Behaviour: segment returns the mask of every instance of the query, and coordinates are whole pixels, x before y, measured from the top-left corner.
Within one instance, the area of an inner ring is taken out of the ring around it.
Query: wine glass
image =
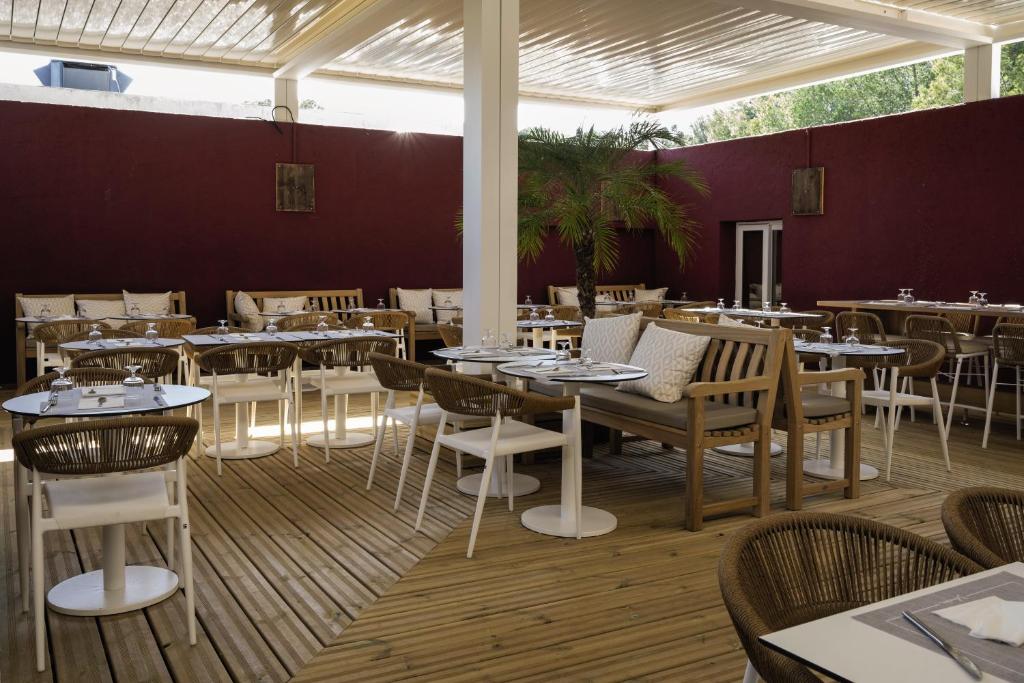
[[[73,398],[71,391],[74,387],[73,381],[65,376],[67,368],[62,366],[55,369],[59,376],[51,382],[50,391],[50,397],[56,406],[65,407]]]
[[[854,327],[849,328],[849,333],[844,340],[845,343],[851,345],[856,345],[860,343],[860,339],[856,336],[856,332],[858,328]]]
[[[78,304],[78,312],[80,317],[88,319],[89,315],[87,310],[87,306],[82,304]]]
[[[569,351],[569,346],[570,344],[568,340],[557,341],[558,348],[559,347],[556,353],[556,360],[564,361],[570,359],[571,355]]]
[[[594,361],[592,355],[592,348],[586,348],[581,352],[580,363],[584,368],[589,369],[593,366]]]
[[[43,320],[48,320],[52,315],[52,310],[48,304],[43,304],[40,310],[39,317]]]
[[[834,339],[831,333],[831,328],[828,326],[823,326],[823,332],[819,338],[819,342],[823,344],[833,344]]]
[[[683,291],[681,300],[685,302],[689,301],[688,300],[688,296],[686,291]]]
[[[553,321],[555,320],[555,316],[553,314],[553,309],[549,308],[548,308],[544,318],[545,321]]]
[[[141,314],[141,310],[137,304],[133,303],[129,310],[129,314],[133,317],[137,317]]]
[[[540,318],[536,307],[530,308],[529,321],[538,321]]]
[[[763,318],[757,318],[754,322],[757,326],[759,329],[763,328],[765,321]]]
[[[987,298],[987,293],[983,292],[979,292],[978,306],[982,307],[986,307],[990,304]]]
[[[733,310],[739,310],[740,308],[740,304],[741,304],[740,300],[734,300],[734,302],[733,307],[732,305]]]
[[[770,313],[771,311],[771,303],[766,301],[762,303],[762,312],[765,313]]]
[[[717,309],[720,310],[725,310],[724,298],[719,298],[717,302]]]
[[[90,343],[98,343],[102,338],[102,334],[100,331],[100,326],[97,322],[90,325],[90,331],[88,334],[88,339]]]
[[[265,328],[265,330],[269,335],[274,336],[278,332],[278,328],[276,324],[278,318],[270,318]]]
[[[379,298],[378,300],[377,307],[378,310],[385,310],[386,306],[383,298]]]
[[[129,365],[124,368],[130,373],[129,377],[124,379],[122,383],[125,388],[125,392],[126,402],[136,402],[140,401],[145,382],[144,378],[138,376],[137,373],[143,367],[140,365]]]
[[[967,303],[973,306],[977,305],[979,300],[978,293],[979,290],[970,290],[971,295],[968,299]]]
[[[375,329],[372,316],[365,316],[363,322],[361,326],[364,331],[370,331]]]
[[[156,323],[154,322],[147,323],[147,328],[144,334],[145,338],[152,344],[156,344],[159,336],[159,332],[156,327]]]
[[[528,294],[525,298],[525,305],[528,306],[532,306],[533,304],[532,297]]]
[[[511,351],[513,348],[509,335],[506,333],[502,333],[500,337],[500,348],[505,351]]]
[[[229,329],[227,325],[227,320],[222,319],[218,321],[219,325],[216,331],[218,335],[225,335],[229,333]]]
[[[907,294],[904,301],[908,304],[912,304],[916,301],[912,294],[913,288],[907,288]]]
[[[316,326],[316,332],[321,335],[327,332],[329,328],[329,326],[326,321],[328,316],[322,315],[318,316],[318,322]]]
[[[781,301],[779,311],[781,313],[790,313],[791,309],[789,308],[787,303]]]

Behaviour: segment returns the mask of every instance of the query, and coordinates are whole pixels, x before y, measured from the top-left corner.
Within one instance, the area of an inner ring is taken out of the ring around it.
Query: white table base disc
[[[180,588],[178,575],[164,568],[152,566],[125,566],[125,585],[124,590],[104,591],[102,570],[93,571],[70,578],[54,586],[47,595],[47,603],[53,611],[76,616],[102,616],[132,611],[152,605],[173,595]]]
[[[814,477],[832,480],[844,479],[845,475],[843,468],[832,468],[830,459],[826,458],[818,460],[809,459],[804,461],[803,468],[803,472],[808,475]],[[865,481],[875,479],[879,477],[879,472],[877,468],[864,464],[860,464],[860,481]]]
[[[536,492],[540,487],[540,481],[536,478],[525,474],[513,473],[513,491],[515,497],[528,495]],[[457,481],[457,488],[462,494],[477,496],[479,492],[482,473],[464,476]],[[493,485],[488,488],[488,498],[498,498],[499,494]]]
[[[222,442],[221,449],[221,457],[226,460],[249,459],[264,457],[277,452],[281,447],[278,443],[266,441],[249,439],[243,447],[236,441]],[[213,458],[217,457],[215,445],[208,445],[204,451],[207,456]]]
[[[562,518],[560,505],[545,505],[526,510],[521,516],[521,522],[524,527],[538,533],[559,537],[576,538],[576,525]],[[603,510],[586,506],[582,506],[582,537],[600,536],[611,532],[617,528],[617,518],[612,514]]]
[[[716,447],[712,449],[715,452],[726,455],[742,457],[753,457],[754,453],[754,447],[753,442],[749,443]],[[773,457],[783,454],[784,450],[781,446],[773,442],[770,448],[770,456]]]
[[[330,439],[330,448],[352,448],[366,446],[374,443],[375,438],[371,435],[356,433],[348,433],[344,436],[332,435]],[[325,440],[323,434],[315,434],[306,439],[306,444],[313,447],[320,448],[324,448]]]

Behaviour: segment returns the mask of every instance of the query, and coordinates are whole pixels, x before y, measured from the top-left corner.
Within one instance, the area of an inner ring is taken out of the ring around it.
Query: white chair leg
[[[279,399],[277,402],[279,429],[279,440],[283,448],[285,441],[285,425],[288,415],[285,401]]]
[[[324,366],[320,366],[321,385],[320,392],[325,454],[325,462],[330,462],[330,441],[331,435],[328,424],[328,406],[327,395],[326,372]],[[336,409],[335,418],[339,420]],[[335,399],[335,407],[337,404],[337,399]]]
[[[416,428],[411,426],[409,436],[407,440],[402,462],[399,481],[397,486],[394,507],[395,512],[399,509],[400,503],[405,481],[411,461],[412,455],[414,449],[416,434]]]
[[[940,419],[937,424],[939,430],[942,450],[944,459],[946,464],[947,471],[951,471],[951,465],[948,450],[948,430],[944,429],[944,424],[941,418],[941,404],[937,395],[937,385],[934,376],[931,381],[933,397],[933,410],[939,413]]]
[[[20,465],[16,458],[14,462],[16,529],[18,551],[20,588],[22,600],[22,612],[28,612],[30,608],[31,591],[30,582],[31,542],[32,537],[27,489],[27,470]]]
[[[32,581],[33,613],[35,633],[36,663],[37,672],[45,671],[46,645],[44,591],[43,534],[38,523],[42,515],[41,497],[40,492],[42,488],[34,483],[32,526]],[[32,476],[38,476],[37,472]]]
[[[949,403],[948,412],[946,418],[946,434],[948,435],[950,431],[955,407],[955,401],[960,377],[963,358],[959,356],[956,360],[956,365]]]
[[[985,424],[983,433],[982,448],[987,448],[987,444],[990,433],[991,422],[993,410],[995,390],[996,390],[999,364],[997,359],[993,365],[993,375],[990,384],[989,390],[986,394],[986,407]]]
[[[505,456],[506,475],[505,479],[506,483],[506,487],[508,494],[508,509],[511,513],[514,509],[514,497],[513,482],[514,473],[513,469],[514,465],[514,455],[509,455]]]
[[[298,445],[299,443],[298,428],[299,430],[298,413],[298,406],[293,404],[292,400],[288,399],[286,403],[291,424],[291,443],[293,455],[293,464],[296,469],[299,465]]]
[[[477,535],[484,508],[487,498],[490,480],[496,457],[492,456],[486,462],[482,476],[478,496],[467,552],[467,558],[471,558],[474,550]]]
[[[429,495],[429,492],[437,462],[440,450],[440,438],[443,433],[445,422],[445,413],[442,413],[441,419],[437,435],[436,435],[425,477],[421,499],[414,530],[418,532],[420,529]]]
[[[370,392],[370,398],[371,417],[372,427],[372,432],[375,438],[378,431],[378,392]]]
[[[392,419],[392,434],[394,449],[394,456],[395,458],[399,457],[399,432],[397,420]],[[381,431],[386,430],[387,422],[387,417],[385,414]]]
[[[197,641],[196,630],[194,582],[191,548],[190,531],[187,513],[183,507],[182,517],[179,519],[181,540],[182,581],[186,598],[186,613],[189,641],[191,645],[195,645]]]
[[[222,443],[221,434],[220,407],[215,394],[213,404],[214,428],[216,463],[216,468],[218,476],[222,474]]]
[[[760,680],[758,673],[748,658],[743,679],[743,683],[758,683]]]
[[[368,476],[366,488],[367,490],[371,489],[377,463],[381,451],[388,420],[389,416],[385,413],[383,420],[384,420],[383,428],[376,434],[375,444]],[[397,422],[392,418],[392,424]]]

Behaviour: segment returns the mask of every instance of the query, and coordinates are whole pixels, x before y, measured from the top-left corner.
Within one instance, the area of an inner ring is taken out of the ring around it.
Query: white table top
[[[184,335],[184,340],[194,346],[211,346],[278,341],[291,343],[334,340],[372,336],[390,338],[395,338],[400,336],[396,333],[380,330],[370,330],[355,329],[351,330],[331,330],[322,333],[314,331],[280,331],[274,335],[264,332],[254,333],[231,333],[224,335],[214,334],[192,335]]]
[[[109,319],[131,321],[153,321],[179,319],[188,319],[193,316],[186,314],[160,313],[154,313],[140,312],[136,314],[130,313],[104,316],[99,319]]]
[[[517,328],[526,329],[533,329],[537,328],[544,329],[561,329],[565,328],[578,327],[582,326],[582,322],[562,320],[547,320],[541,319],[536,321],[530,320],[521,320],[517,321]]]
[[[392,312],[405,312],[401,309],[391,308],[361,307],[354,307],[356,308],[340,309],[331,309],[330,313],[345,314],[362,314]]]
[[[992,583],[990,578],[1004,572],[1024,579],[1024,563],[1018,562],[786,629],[760,637],[761,643],[838,680],[879,683],[905,683],[918,681],[932,683],[968,683],[973,680],[961,667],[909,624],[899,624],[898,618],[891,621],[891,627],[899,629],[901,637],[863,621],[864,615],[895,605],[907,604],[903,607],[954,645],[960,647],[984,672],[984,681],[1020,681],[1024,676],[1024,649],[968,637],[967,629],[934,615],[930,612],[958,601],[974,600],[972,582]],[[1017,670],[1017,675],[982,659],[979,653],[992,647],[1009,648],[1001,651]],[[946,598],[937,596],[934,602],[917,599],[948,590]],[[1005,676],[992,674],[993,670],[1002,670]]]
[[[447,360],[482,363],[505,363],[513,361],[521,361],[525,359],[542,360],[554,359],[557,355],[553,351],[528,347],[518,346],[510,350],[505,350],[495,347],[484,348],[477,346],[467,347],[448,347],[431,351],[434,355]]]
[[[75,408],[54,407],[46,412],[45,417],[115,417],[121,415],[149,413],[184,407],[202,402],[210,396],[210,392],[203,388],[180,385],[162,384],[158,385],[146,384],[139,403],[116,408],[100,408],[89,410],[79,410]],[[49,392],[39,392],[12,398],[3,403],[3,408],[12,414],[34,416],[39,416],[49,397]],[[90,388],[76,388],[71,391],[75,393],[74,406],[84,391],[88,392]],[[160,387],[160,392],[155,391],[156,386]]]
[[[577,361],[562,361],[547,360],[541,361],[508,363],[498,366],[497,370],[505,374],[526,379],[553,382],[612,383],[636,380],[646,377],[649,373],[641,367],[615,363],[594,363],[590,369],[585,368]]]
[[[689,311],[700,314],[723,314],[729,316],[734,316],[754,318],[777,319],[800,319],[817,318],[820,314],[810,313],[805,313],[790,311],[785,312],[777,311],[770,311],[766,312],[760,309],[738,309],[729,307],[721,309],[714,306],[700,308],[686,309]]]
[[[317,311],[301,310],[297,310],[295,311],[273,312],[260,311],[259,315],[263,317],[272,318],[279,318],[308,313],[321,313]]]
[[[797,352],[804,353],[831,356],[885,356],[896,355],[904,353],[903,349],[879,345],[861,344],[852,345],[844,343],[825,344],[817,342],[804,342],[800,340],[794,340],[794,345]]]
[[[157,338],[154,343],[144,338],[124,338],[122,339],[103,339],[96,341],[84,341],[66,342],[59,345],[59,349],[92,351],[106,349],[137,348],[151,348],[155,346],[171,348],[183,345],[186,341],[181,338]]]
[[[24,316],[15,318],[15,321],[21,323],[41,323],[67,321],[71,321],[92,320],[92,318],[75,315],[63,315],[59,316],[53,316],[44,318],[36,316]]]

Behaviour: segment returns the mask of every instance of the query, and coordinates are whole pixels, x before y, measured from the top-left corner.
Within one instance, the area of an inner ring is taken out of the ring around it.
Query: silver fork
[[[57,404],[57,395],[51,395],[47,400],[46,405],[44,405],[39,414],[44,414],[47,412]]]

